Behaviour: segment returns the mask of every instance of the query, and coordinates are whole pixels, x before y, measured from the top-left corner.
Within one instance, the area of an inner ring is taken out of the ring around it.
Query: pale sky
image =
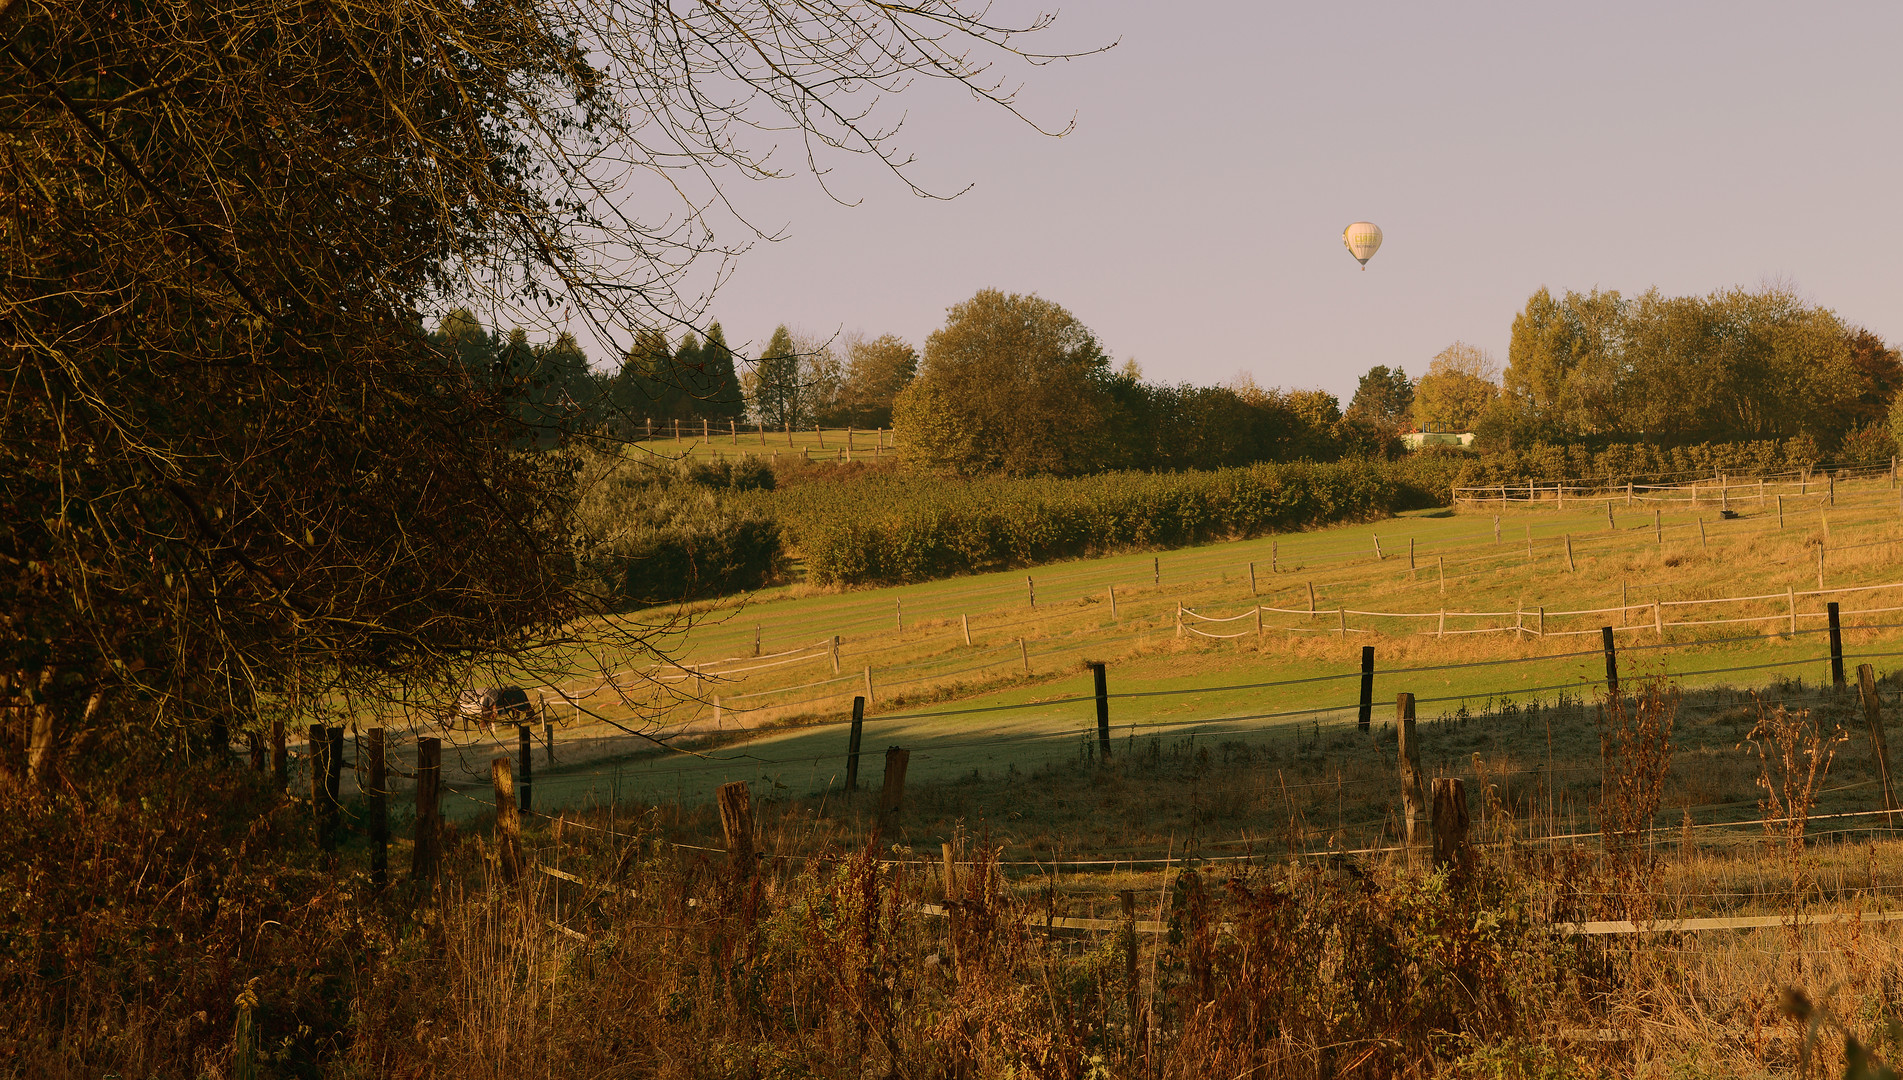
[[[831,178],[858,206],[835,205],[808,175],[730,191],[753,218],[788,234],[745,255],[712,307],[733,341],[763,342],[775,325],[898,334],[919,345],[951,306],[983,287],[1035,293],[1066,306],[1095,331],[1118,361],[1136,357],[1150,381],[1216,383],[1247,370],[1263,385],[1325,388],[1347,400],[1362,371],[1381,363],[1423,374],[1430,356],[1457,338],[1488,348],[1504,364],[1510,321],[1536,287],[1694,293],[1777,280],[1894,342],[1903,340],[1903,271],[1899,271],[1903,4],[1167,3],[1104,0],[1062,9],[1046,49],[1121,41],[1109,54],[1024,71],[1026,109],[1052,127],[1077,117],[1073,135],[1045,139],[1003,113],[939,91],[908,94],[904,146],[919,158],[915,178],[939,190],[974,189],[950,202],[923,201],[879,173],[847,163]],[[1342,227],[1361,218],[1379,224],[1386,242],[1363,273],[1341,245]]]

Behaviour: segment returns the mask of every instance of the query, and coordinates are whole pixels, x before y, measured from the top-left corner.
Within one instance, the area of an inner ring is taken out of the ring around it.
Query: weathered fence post
[[[1423,796],[1415,718],[1414,694],[1402,693],[1397,696],[1397,759],[1403,806],[1403,843],[1406,849],[1410,867],[1414,864],[1418,847],[1425,840]]]
[[[1606,515],[1608,531],[1616,531],[1616,527],[1612,505],[1612,500],[1608,499],[1605,504]]]
[[[1781,531],[1784,527],[1784,496],[1779,493],[1776,497],[1778,520],[1778,527]]]
[[[1839,604],[1835,601],[1827,603],[1827,615],[1831,670],[1833,687],[1840,689],[1844,688],[1846,683],[1841,634]]]
[[[1444,556],[1437,556],[1437,570],[1439,578],[1439,592],[1444,595],[1445,589]]]
[[[1887,754],[1887,742],[1881,712],[1881,706],[1873,666],[1869,664],[1861,664],[1858,669],[1861,701],[1871,732],[1872,744],[1887,823],[1894,825],[1895,815],[1899,809],[1891,778]]]
[[[897,632],[902,635],[904,630],[902,602],[902,598],[895,599],[895,623]]]
[[[288,758],[286,749],[285,728],[282,718],[273,718],[271,726],[270,741],[271,764],[275,788],[281,793],[288,791]]]
[[[1358,729],[1364,733],[1370,730],[1372,716],[1375,650],[1372,645],[1362,647],[1361,656],[1360,681],[1360,694],[1358,714]]]
[[[1413,580],[1417,568],[1416,557],[1416,539],[1410,536],[1409,543],[1409,558],[1410,580]]]
[[[873,690],[873,683],[871,677],[869,665],[864,667],[863,672],[864,686],[865,692],[864,696],[868,707],[874,707],[876,704],[876,700]]]
[[[388,846],[388,819],[385,730],[381,728],[372,728],[367,730],[367,744],[363,752],[369,760],[359,764],[367,766],[360,775],[367,775],[367,792],[370,818],[369,829],[371,844],[371,882],[374,889],[381,891],[388,886],[387,850]]]
[[[1438,777],[1432,780],[1433,801],[1432,806],[1433,868],[1437,870],[1452,867],[1457,875],[1464,875],[1471,867],[1471,851],[1468,845],[1469,817],[1468,803],[1463,780],[1457,777]]]
[[[1036,607],[1035,589],[1034,580],[1032,576],[1027,575],[1027,590],[1029,603],[1029,607],[1034,611]]]
[[[837,676],[840,672],[839,653],[840,635],[831,635],[828,645],[833,675]]]
[[[1373,546],[1378,561],[1383,561],[1384,557],[1379,540],[1378,534],[1371,534],[1373,537]]]
[[[1252,560],[1248,565],[1251,596],[1254,597],[1258,595],[1257,582],[1256,577],[1255,564]]]
[[[1603,626],[1601,630],[1606,677],[1609,695],[1615,699],[1619,698],[1620,690],[1615,647],[1614,626]]]
[[[1700,517],[1698,522],[1699,526],[1699,532],[1701,543],[1701,549],[1708,549],[1708,542],[1704,518]]]
[[[440,841],[440,807],[441,743],[437,737],[421,737],[417,739],[416,792],[416,818],[411,873],[412,885],[420,895],[426,895],[437,872]]]
[[[1576,568],[1573,555],[1572,543],[1570,534],[1566,534],[1565,539],[1565,551],[1567,564],[1569,572],[1576,572]]]
[[[1028,658],[1028,650],[1025,639],[1019,636],[1018,641],[1024,674],[1028,677],[1032,673]]]
[[[1153,585],[1160,585],[1160,557],[1153,557]]]
[[[1114,585],[1109,585],[1107,589],[1111,615],[1114,622],[1119,620],[1118,610],[1115,592]]]
[[[970,634],[968,613],[961,613],[961,625],[964,643],[969,648],[972,644]],[[1113,620],[1115,616],[1114,599],[1112,606],[1113,614]]]
[[[1817,550],[1817,574],[1818,588],[1820,591],[1826,588],[1825,579],[1825,547],[1821,544]]]
[[[1789,613],[1789,630],[1792,635],[1797,634],[1797,611],[1794,598],[1794,587],[1787,585],[1787,602]]]
[[[1111,751],[1106,666],[1104,662],[1092,662],[1088,664],[1093,674],[1099,747],[1103,761],[1109,761]]]
[[[909,751],[894,745],[887,752],[877,818],[874,825],[875,841],[884,835],[885,830],[897,821],[901,807],[906,772],[909,761]]]
[[[730,861],[729,869],[735,885],[742,885],[752,876],[755,860],[749,786],[743,780],[723,784],[717,791],[718,810]]]
[[[496,818],[498,853],[501,871],[505,880],[512,882],[518,878],[521,868],[519,837],[520,823],[514,796],[514,787],[510,759],[506,756],[492,759],[492,784]]]
[[[532,794],[532,730],[529,724],[518,724],[518,741],[519,777],[517,802],[520,811],[526,813],[533,811]]]
[[[1311,579],[1307,584],[1308,598],[1308,612],[1311,622],[1317,613],[1316,606],[1316,598],[1314,584]]]
[[[857,791],[858,776],[866,699],[862,696],[855,696],[853,701],[848,750],[846,784],[847,791]]]
[[[550,766],[555,765],[554,732],[553,723],[545,721],[543,725],[543,734],[545,742],[545,763]]]

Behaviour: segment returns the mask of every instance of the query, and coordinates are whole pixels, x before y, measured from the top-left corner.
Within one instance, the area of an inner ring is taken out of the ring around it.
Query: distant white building
[[[1410,432],[1401,436],[1408,450],[1417,450],[1427,446],[1449,446],[1463,448],[1471,448],[1474,438],[1474,433],[1414,432]]]

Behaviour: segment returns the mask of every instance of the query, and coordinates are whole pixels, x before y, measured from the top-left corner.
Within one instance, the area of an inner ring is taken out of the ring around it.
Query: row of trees
[[[561,430],[589,430],[623,438],[675,420],[762,423],[770,428],[824,426],[889,427],[893,400],[918,370],[917,351],[893,334],[870,339],[853,334],[836,341],[814,340],[778,327],[758,360],[750,363],[736,356],[716,321],[701,338],[690,332],[675,346],[659,330],[642,331],[615,371],[594,371],[574,336],[564,333],[548,344],[531,344],[522,329],[491,333],[470,310],[458,308],[442,318],[430,339],[447,349],[471,379],[503,391],[519,419],[537,432],[545,445]]]
[[[916,465],[961,474],[1080,474],[1106,470],[1218,468],[1264,461],[1333,460],[1347,454],[1387,454],[1395,448],[1394,432],[1358,416],[1343,416],[1337,398],[1325,392],[1264,390],[1245,377],[1230,386],[1157,385],[1143,382],[1134,363],[1115,370],[1094,333],[1061,305],[1039,297],[984,290],[949,311],[947,323],[928,338],[918,376],[897,395],[892,419],[900,445]]]
[[[1558,297],[1540,288],[1513,322],[1509,358],[1499,399],[1479,422],[1481,439],[1492,445],[1524,445],[1536,442],[1650,440],[1670,443],[1811,437],[1832,451],[1859,429],[1882,429],[1903,380],[1903,357],[1876,335],[1780,287],[1722,290],[1706,296],[1669,297],[1654,289],[1632,298],[1614,291],[1568,292]]]

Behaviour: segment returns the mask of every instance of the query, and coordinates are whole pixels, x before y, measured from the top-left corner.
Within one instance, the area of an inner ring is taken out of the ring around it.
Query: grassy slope
[[[1706,509],[1707,540],[1700,542],[1696,515],[1682,505],[1664,514],[1665,542],[1656,543],[1651,513],[1615,507],[1616,529],[1607,530],[1603,506],[1511,508],[1501,516],[1502,543],[1494,545],[1492,510],[1412,515],[1393,521],[1164,553],[1079,561],[1035,570],[1039,608],[1030,610],[1023,571],[894,588],[817,594],[797,588],[773,590],[701,621],[674,642],[687,663],[750,653],[756,626],[767,653],[841,633],[844,672],[872,666],[878,692],[865,747],[914,746],[911,777],[928,780],[1037,767],[1075,758],[1094,713],[1088,701],[997,713],[904,720],[878,717],[920,710],[919,702],[954,697],[959,708],[1026,703],[1088,693],[1085,658],[1112,659],[1112,692],[1154,691],[1332,675],[1355,671],[1361,645],[1374,644],[1381,669],[1592,650],[1597,636],[1517,640],[1513,633],[1437,638],[1419,633],[1433,624],[1355,618],[1378,635],[1272,631],[1262,644],[1175,638],[1175,603],[1226,613],[1248,609],[1251,560],[1265,604],[1304,607],[1313,580],[1319,605],[1390,611],[1561,609],[1618,605],[1622,581],[1631,603],[1814,589],[1822,518],[1793,504],[1781,533],[1772,510],[1725,522]],[[697,799],[726,779],[749,779],[786,793],[822,790],[841,781],[845,732],[839,721],[860,684],[853,680],[787,695],[787,700],[830,691],[835,699],[753,716],[794,725],[715,752],[717,761],[653,754],[606,762],[597,755],[630,748],[627,740],[596,749],[597,758],[537,779],[538,800],[549,806],[621,798]],[[1349,681],[1112,701],[1118,741],[1156,725],[1274,711],[1353,705],[1357,684]],[[1902,578],[1891,541],[1902,539],[1894,494],[1884,481],[1841,485],[1830,515],[1832,587]],[[1489,697],[1600,677],[1600,659],[1591,655],[1376,678],[1375,699],[1387,703],[1402,689],[1421,697],[1423,719],[1460,708],[1455,695]],[[1822,634],[1634,652],[1654,639],[1648,630],[1621,634],[1627,677],[1805,659],[1783,672],[1814,682],[1827,676]],[[830,678],[824,654],[735,682],[704,684],[704,698]],[[1337,732],[1352,712],[1240,725],[1255,732]],[[1668,642],[1766,632],[1776,623],[1669,631]],[[1766,685],[1778,670],[1687,677],[1687,685]],[[1897,630],[1849,635],[1852,653],[1896,651]],[[711,707],[691,700],[668,711],[669,722],[711,721]],[[1594,628],[1603,619],[1549,619],[1549,631]],[[1876,595],[1846,597],[1846,609],[1903,604]],[[1034,675],[1017,673],[1019,635],[1026,637]],[[1112,622],[1102,593],[1117,584],[1120,620]],[[960,613],[970,613],[974,648],[963,646]],[[1576,572],[1566,571],[1563,536],[1572,535]],[[1754,609],[1768,615],[1786,610],[1781,596]],[[1446,594],[1440,592],[1434,557],[1446,559]],[[1308,628],[1306,616],[1282,617],[1283,627]],[[1417,572],[1407,570],[1408,540],[1415,542]],[[1633,611],[1630,624],[1650,626],[1650,612]],[[873,753],[862,767],[868,779],[881,767]],[[944,677],[987,660],[991,669]],[[1389,558],[1373,560],[1374,534]],[[907,629],[894,627],[901,602]]]

